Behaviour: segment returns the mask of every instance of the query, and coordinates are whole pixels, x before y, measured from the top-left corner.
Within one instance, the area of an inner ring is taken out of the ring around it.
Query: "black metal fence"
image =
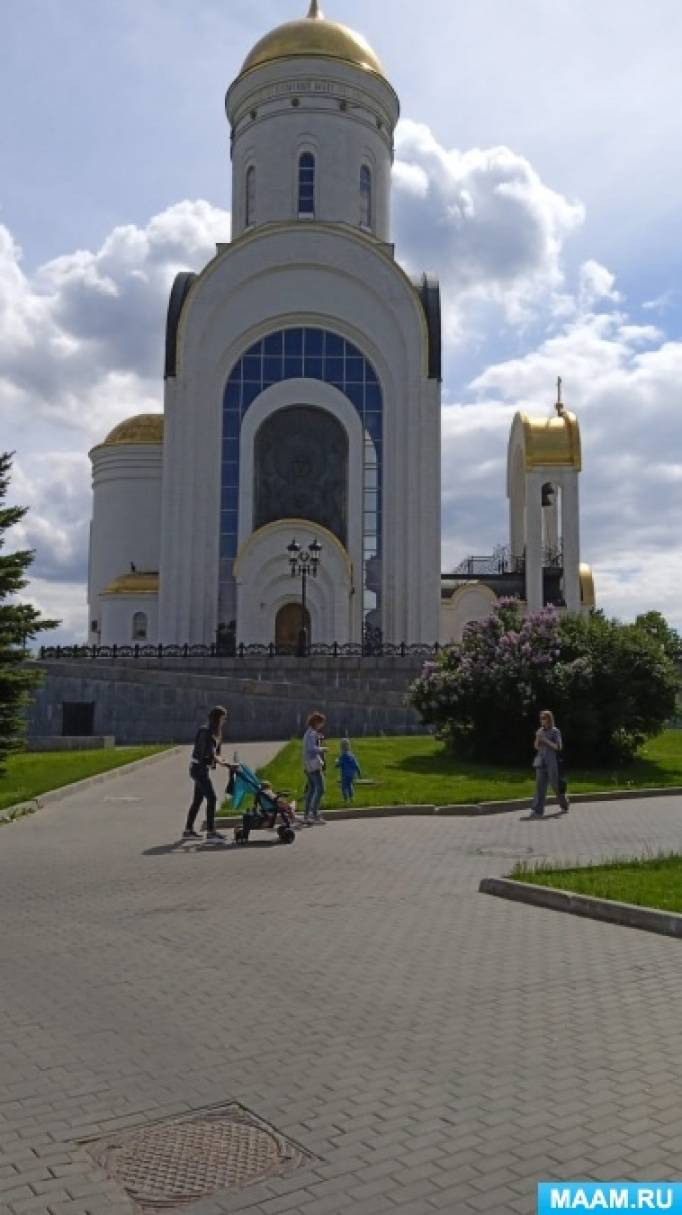
[[[437,643],[433,645],[366,641],[362,643],[347,643],[313,644],[306,647],[304,654],[295,646],[238,643],[232,647],[218,644],[194,644],[164,645],[140,644],[101,646],[44,646],[40,648],[40,660],[144,659],[249,658],[273,659],[279,657],[382,658],[434,657],[442,647]]]

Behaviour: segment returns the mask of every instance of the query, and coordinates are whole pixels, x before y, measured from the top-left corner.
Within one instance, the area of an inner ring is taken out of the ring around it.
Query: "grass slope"
[[[433,737],[410,736],[390,738],[362,738],[352,744],[364,777],[371,778],[377,784],[356,786],[355,805],[362,806],[412,804],[458,804],[529,797],[533,792],[534,784],[530,752],[526,764],[517,768],[480,764],[456,760]],[[682,785],[682,731],[670,730],[649,741],[631,764],[609,770],[571,769],[568,776],[570,793]],[[293,739],[263,771],[263,775],[278,789],[287,790],[300,799],[304,784],[300,759],[300,742]],[[327,790],[324,805],[328,810],[343,805],[334,761],[339,752],[338,740],[327,740],[328,750]]]
[[[510,875],[518,880],[600,898],[678,913],[682,912],[682,855],[673,853],[650,858],[616,860],[580,867],[554,869],[546,865],[529,868],[519,864]]]
[[[140,746],[136,747],[119,747],[103,750],[63,752],[24,752],[12,755],[6,760],[6,772],[0,776],[0,811],[19,803],[30,800],[46,792],[94,775],[107,771],[167,749],[159,746]]]

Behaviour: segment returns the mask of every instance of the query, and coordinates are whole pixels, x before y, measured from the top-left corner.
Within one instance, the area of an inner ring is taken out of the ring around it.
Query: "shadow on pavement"
[[[566,817],[568,813],[559,809],[549,813],[546,813],[541,816],[534,816],[530,814],[521,817],[519,821],[543,822]]]
[[[275,839],[267,840],[253,840],[247,845],[238,845],[231,841],[221,845],[200,842],[189,844],[183,840],[178,840],[172,843],[164,845],[159,845],[143,850],[142,855],[147,856],[158,856],[176,853],[185,854],[214,854],[221,855],[266,848],[279,847],[283,846],[279,840]]]

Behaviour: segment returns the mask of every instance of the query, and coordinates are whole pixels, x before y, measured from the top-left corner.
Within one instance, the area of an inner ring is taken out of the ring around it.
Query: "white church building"
[[[226,96],[232,160],[232,237],[199,274],[180,273],[172,288],[167,317],[164,412],[125,419],[91,452],[94,498],[90,541],[88,642],[103,645],[211,643],[294,645],[303,621],[311,644],[357,644],[370,635],[389,643],[430,644],[458,639],[466,622],[486,615],[499,594],[518,594],[533,611],[550,602],[574,611],[595,605],[591,573],[580,564],[578,482],[581,463],[579,423],[560,403],[551,418],[515,417],[508,458],[510,547],[490,558],[471,558],[449,576],[441,574],[441,333],[439,284],[427,275],[411,280],[396,260],[390,230],[391,173],[399,100],[377,56],[360,35],[324,17],[313,0],[308,15],[278,27],[253,47]],[[292,540],[304,551],[321,544],[318,574],[307,578],[305,617],[302,612],[300,579],[290,573]]]

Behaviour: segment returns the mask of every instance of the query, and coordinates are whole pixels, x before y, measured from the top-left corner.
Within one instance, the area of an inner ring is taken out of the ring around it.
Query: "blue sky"
[[[444,417],[444,564],[505,539],[504,454],[509,420],[516,407],[548,409],[556,374],[564,374],[568,400],[580,413],[584,433],[583,556],[594,565],[601,604],[625,619],[646,607],[659,607],[680,627],[682,451],[679,416],[682,374],[682,175],[679,171],[679,115],[682,111],[682,9],[677,0],[461,0],[454,2],[327,0],[326,14],[361,30],[379,53],[403,102],[396,171],[394,225],[398,254],[408,265],[441,274],[448,333]],[[223,94],[251,45],[270,27],[304,12],[304,0],[141,0],[3,0],[0,35],[0,444],[17,450],[16,492],[34,507],[20,538],[38,548],[33,593],[43,607],[64,616],[64,637],[83,629],[88,507],[88,447],[122,416],[161,404],[161,342],[168,280],[179,267],[200,265],[229,230],[230,170]]]

